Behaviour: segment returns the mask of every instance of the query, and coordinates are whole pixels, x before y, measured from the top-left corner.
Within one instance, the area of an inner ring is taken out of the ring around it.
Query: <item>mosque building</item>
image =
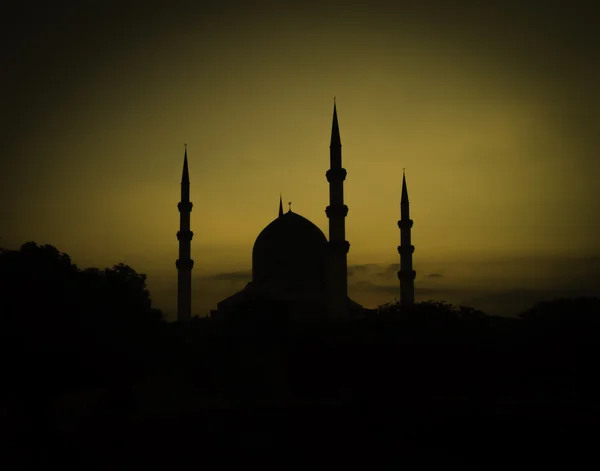
[[[317,226],[307,219],[289,209],[285,213],[280,195],[278,216],[262,230],[255,241],[252,253],[252,280],[239,292],[219,302],[216,310],[210,311],[213,319],[227,319],[259,316],[269,312],[292,319],[361,317],[366,311],[363,307],[348,297],[347,270],[347,255],[351,246],[346,239],[345,224],[348,208],[344,203],[343,186],[347,173],[342,166],[342,149],[335,101],[330,148],[330,167],[326,174],[330,190],[330,201],[326,209],[329,225],[329,240]],[[194,262],[191,258],[191,241],[194,233],[190,230],[190,215],[193,206],[189,199],[189,174],[186,148],[181,186],[181,200],[178,205],[180,216],[180,229],[177,235],[179,242],[179,257],[176,263],[178,274],[178,290],[177,321],[185,321],[191,319],[191,274]],[[404,307],[414,304],[414,284],[415,272],[412,268],[412,254],[415,248],[411,244],[410,234],[412,222],[409,217],[409,204],[405,176],[403,175],[401,203],[401,220],[397,222],[401,232],[401,243],[398,249],[401,259],[399,273],[401,302]]]

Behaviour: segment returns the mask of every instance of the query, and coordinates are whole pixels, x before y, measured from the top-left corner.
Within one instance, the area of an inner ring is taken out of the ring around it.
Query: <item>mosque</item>
[[[252,280],[239,292],[219,302],[216,310],[211,311],[211,318],[226,320],[243,316],[258,316],[266,310],[271,309],[291,319],[362,317],[367,310],[347,296],[347,255],[351,245],[346,241],[345,220],[349,209],[344,203],[343,186],[347,173],[342,166],[342,148],[335,100],[330,147],[330,167],[326,174],[330,190],[330,200],[325,212],[329,221],[329,240],[317,226],[307,219],[289,209],[285,213],[280,196],[278,216],[262,230],[255,241],[252,253]],[[185,150],[181,188],[181,200],[178,204],[180,216],[180,229],[177,233],[179,244],[179,257],[176,263],[178,278],[177,321],[185,321],[191,319],[191,275],[194,263],[191,257],[191,241],[194,233],[190,230],[190,218],[193,205],[190,201],[190,186],[187,154]],[[401,234],[401,244],[397,247],[400,258],[400,298],[402,306],[411,306],[414,302],[414,281],[416,273],[412,268],[412,255],[415,247],[411,245],[411,230],[413,222],[410,218],[408,195],[405,176],[403,175],[401,202],[401,218],[398,224]]]

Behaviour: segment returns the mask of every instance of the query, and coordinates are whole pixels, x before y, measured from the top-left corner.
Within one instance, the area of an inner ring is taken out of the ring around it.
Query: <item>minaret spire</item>
[[[403,180],[402,185],[401,202],[405,201],[407,203],[409,202],[408,197],[407,186],[406,184],[405,169],[403,169]]]
[[[332,130],[330,148],[330,168],[326,173],[330,189],[330,203],[325,210],[329,221],[329,277],[330,315],[337,317],[346,317],[348,313],[347,274],[347,255],[350,245],[345,239],[345,219],[349,209],[344,203],[343,183],[347,174],[346,170],[342,167],[342,150],[335,98],[334,103]]]
[[[188,183],[189,185],[189,172],[188,168],[187,149],[187,145],[185,145],[184,158],[183,170],[182,175],[182,183]]]
[[[279,212],[278,216],[281,217],[282,217],[284,213],[283,214],[282,197],[280,192]]]
[[[405,173],[403,169],[403,174],[401,198],[401,218],[398,222],[398,226],[401,232],[401,243],[398,247],[398,252],[400,256],[400,269],[398,272],[398,277],[400,281],[400,301],[402,307],[409,307],[414,305],[414,281],[417,273],[413,269],[412,258],[414,251],[414,247],[411,243],[411,229],[413,225],[413,221],[410,217],[409,201]]]
[[[187,153],[187,145],[185,145],[184,158],[181,187],[181,200],[178,204],[178,208],[180,215],[180,229],[177,233],[177,237],[179,242],[179,257],[176,262],[176,266],[178,271],[178,288],[177,321],[185,321],[191,319],[191,273],[194,263],[191,257],[191,241],[194,233],[190,230],[190,216],[193,205],[190,201],[190,186]]]
[[[330,149],[340,147],[339,156],[340,160],[338,165],[341,166],[341,143],[339,127],[336,108],[335,97],[334,98],[334,106],[332,127],[331,140],[330,145]],[[336,156],[337,157],[339,153],[334,154],[330,152],[330,157]]]

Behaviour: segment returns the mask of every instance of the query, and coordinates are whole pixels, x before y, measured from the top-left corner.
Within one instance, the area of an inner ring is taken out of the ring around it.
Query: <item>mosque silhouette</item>
[[[280,196],[278,217],[266,226],[257,237],[252,252],[252,280],[239,292],[219,302],[210,314],[212,319],[227,320],[241,315],[248,317],[258,316],[270,307],[291,319],[362,317],[367,310],[347,296],[347,256],[350,246],[346,239],[345,224],[348,208],[344,203],[343,183],[348,172],[342,167],[342,150],[335,99],[330,148],[330,167],[326,174],[330,189],[330,203],[325,210],[329,221],[329,240],[317,226],[307,219],[291,210],[291,202],[288,211],[284,213],[282,200]],[[179,244],[179,257],[176,263],[178,278],[177,321],[185,321],[191,319],[191,273],[195,262],[191,258],[191,241],[194,233],[190,230],[190,218],[193,205],[190,201],[190,189],[187,148],[185,149],[181,187],[181,200],[178,204],[180,216],[180,229],[177,233]],[[414,304],[414,281],[416,273],[412,267],[412,255],[415,247],[411,245],[411,230],[413,222],[410,218],[406,179],[403,173],[401,201],[401,218],[398,224],[401,234],[401,244],[397,247],[400,258],[400,305],[407,307]]]

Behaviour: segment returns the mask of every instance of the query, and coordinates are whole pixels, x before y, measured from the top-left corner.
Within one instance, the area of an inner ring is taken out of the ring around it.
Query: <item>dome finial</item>
[[[288,212],[291,212],[291,203],[292,205],[291,200],[289,203],[288,201],[288,205],[289,207]]]

